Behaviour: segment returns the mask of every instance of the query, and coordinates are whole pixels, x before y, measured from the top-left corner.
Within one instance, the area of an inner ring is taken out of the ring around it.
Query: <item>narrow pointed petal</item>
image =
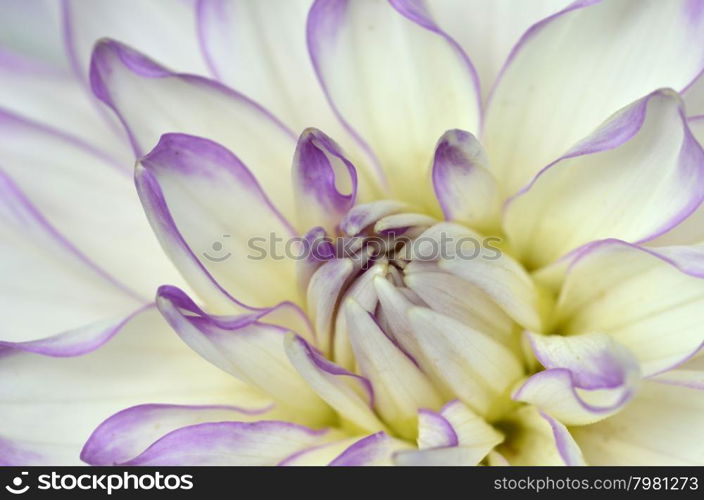
[[[179,339],[156,311],[152,309],[135,317],[115,336],[99,349],[84,355],[70,358],[56,358],[27,353],[18,353],[3,357],[0,366],[0,401],[3,425],[0,434],[0,441],[18,451],[18,456],[6,455],[3,447],[3,457],[7,465],[80,465],[79,454],[91,433],[105,419],[126,407],[148,403],[164,403],[188,405],[234,405],[249,408],[263,408],[272,401],[253,391],[198,356]]]
[[[614,342],[608,335],[595,333],[566,337],[556,335],[550,336],[531,334],[530,339],[535,354],[546,369],[530,377],[513,395],[513,399],[532,404],[565,425],[584,425],[606,418],[618,412],[635,395],[640,377],[638,362],[628,350]]]
[[[325,354],[329,354],[332,347],[334,315],[339,304],[340,295],[344,286],[351,277],[354,270],[354,265],[350,259],[335,259],[329,261],[319,268],[312,277],[308,286],[307,295],[307,305],[309,313],[314,323],[318,348]]]
[[[140,157],[152,148],[164,133],[179,132],[208,138],[219,143],[236,154],[248,166],[269,195],[275,198],[282,209],[288,213],[294,209],[289,176],[290,160],[295,148],[295,135],[262,107],[240,94],[214,81],[198,76],[174,73],[133,49],[112,40],[101,40],[94,49],[91,62],[90,80],[94,94],[117,114],[130,136],[136,156]]]
[[[319,224],[329,232],[333,233],[343,215],[347,213],[355,204],[357,193],[357,175],[354,165],[347,159],[339,146],[328,136],[316,129],[306,129],[299,139],[293,162],[292,176],[296,205],[300,215],[298,223],[302,231]]]
[[[701,417],[704,410],[704,391],[652,382],[646,382],[636,398],[622,411],[610,418],[592,425],[572,429],[572,433],[580,446],[588,463],[592,465],[699,465],[704,462],[704,442],[694,437],[701,427]]]
[[[440,413],[451,425],[457,437],[459,445],[483,450],[485,455],[497,445],[503,441],[505,437],[458,399],[445,405],[442,409]]]
[[[228,406],[196,406],[153,404],[146,404],[131,407],[116,413],[100,424],[90,436],[81,453],[81,459],[91,465],[116,465],[137,457],[159,438],[181,427],[208,422],[235,421],[260,419],[272,406],[252,410]]]
[[[699,0],[681,0],[644,4],[625,0],[598,2],[587,0],[572,3],[562,11],[531,26],[513,50],[494,88],[488,105],[483,142],[492,160],[492,171],[509,196],[529,181],[531,177],[593,131],[614,112],[655,89],[666,87],[681,91],[698,76],[703,67],[704,49],[704,16],[691,14],[690,5],[701,5]]]
[[[484,150],[479,142],[471,133],[459,130],[452,130],[445,133],[437,143],[432,168],[432,177],[435,193],[446,220],[456,221],[485,232],[490,232],[498,228],[500,201],[498,187],[494,178],[488,168],[488,159]]]
[[[292,364],[315,392],[344,418],[362,430],[368,432],[374,432],[385,429],[384,424],[380,422],[373,411],[374,405],[374,394],[371,384],[366,378],[356,375],[329,361],[317,352],[301,338],[296,336],[288,336],[286,340],[286,352]]]
[[[640,242],[650,240],[676,226],[694,211],[704,199],[704,152],[690,132],[678,97],[669,91],[657,91],[616,113],[593,134],[535,177],[531,184],[510,200],[505,212],[504,228],[519,256],[531,269],[543,266],[581,245],[597,239],[616,238],[632,242]]]
[[[615,240],[607,240],[587,245],[535,276],[561,286],[556,306],[554,326],[562,333],[571,335],[592,332],[604,332],[629,349],[639,361],[643,376],[650,376],[681,364],[699,350],[704,340],[701,315],[704,292],[702,249],[698,247],[655,249],[646,249]]]
[[[183,427],[166,434],[138,456],[124,463],[129,466],[220,465],[276,465],[290,456],[301,451],[324,443],[332,438],[332,433],[325,430],[315,431],[302,426],[280,421],[261,421],[257,422],[210,422]]]
[[[404,182],[390,184],[395,196],[406,201],[425,203],[427,190],[426,175],[434,140],[448,129],[459,128],[477,132],[479,120],[478,92],[473,67],[460,48],[438,28],[425,12],[409,2],[350,2],[343,0],[321,0],[314,3],[308,18],[308,46],[315,69],[322,84],[336,110],[373,150],[389,179],[404,178]],[[403,77],[404,85],[398,86],[398,77]],[[417,98],[418,94],[424,96],[421,103]]]
[[[387,433],[380,432],[358,440],[350,446],[332,461],[330,462],[329,466],[375,466],[392,465],[392,458],[395,452],[411,447],[406,442],[390,437]]]
[[[227,149],[209,140],[182,134],[165,134],[154,149],[142,159],[136,173],[137,187],[148,217],[165,250],[197,292],[206,298],[217,293],[213,288],[212,280],[238,299],[251,306],[270,306],[277,302],[298,298],[298,291],[295,285],[295,262],[291,259],[277,254],[284,250],[274,246],[275,238],[286,238],[295,234],[290,225],[268,198],[246,166]],[[233,214],[249,213],[247,217],[233,218]]]
[[[416,431],[417,411],[421,408],[439,408],[442,403],[439,395],[419,368],[385,336],[368,312],[353,300],[348,300],[343,307],[348,327],[349,337],[361,373],[370,380],[374,389],[377,410],[384,420],[400,434],[409,437],[415,436]]]
[[[158,291],[157,306],[169,323],[183,340],[195,351],[213,364],[237,378],[260,389],[282,404],[295,410],[296,414],[307,423],[318,424],[325,422],[330,415],[330,409],[311,389],[291,364],[284,350],[284,337],[287,329],[278,325],[267,323],[266,313],[251,314],[232,317],[214,316],[207,315],[179,290],[171,287],[163,287]]]
[[[408,311],[410,326],[422,356],[420,364],[444,383],[452,393],[481,415],[485,415],[493,410],[491,403],[521,377],[523,370],[516,356],[503,345],[481,332],[472,329],[453,319],[425,308],[415,307]]]

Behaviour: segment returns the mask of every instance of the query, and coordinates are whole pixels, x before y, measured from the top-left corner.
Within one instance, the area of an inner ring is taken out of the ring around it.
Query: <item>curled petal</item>
[[[297,206],[300,214],[299,221],[300,227],[306,229],[320,223],[328,232],[333,232],[343,215],[355,205],[357,191],[357,174],[354,166],[345,156],[338,145],[330,138],[318,130],[306,129],[299,139],[293,162],[292,176]]]
[[[530,377],[513,395],[514,399],[532,404],[566,425],[584,425],[603,419],[619,411],[635,394],[640,377],[638,362],[628,350],[604,334],[586,334],[569,337],[532,335],[530,339],[535,355],[547,369]]]

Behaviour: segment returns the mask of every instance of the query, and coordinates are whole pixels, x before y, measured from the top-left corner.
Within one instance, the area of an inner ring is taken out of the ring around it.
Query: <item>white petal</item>
[[[697,438],[702,426],[702,413],[704,409],[704,391],[650,382],[646,382],[638,395],[623,411],[610,418],[592,425],[573,429],[572,433],[584,452],[584,456],[590,465],[701,465],[704,461],[704,442]]]
[[[295,145],[295,135],[257,104],[238,93],[211,80],[196,76],[173,73],[136,51],[111,40],[102,40],[94,49],[91,64],[91,85],[96,96],[114,110],[127,129],[137,156],[142,156],[157,143],[162,134],[169,132],[181,132],[208,138],[221,144],[236,154],[249,167],[268,195],[276,199],[279,206],[288,213],[293,209],[292,194],[288,172]]]
[[[12,342],[28,342],[64,332],[87,339],[93,334],[101,336],[104,331],[147,303],[146,299],[136,294],[77,248],[44,217],[12,180],[0,170],[0,268],[3,279],[1,291],[0,312],[3,317],[1,340]]]
[[[627,349],[615,342],[606,334],[592,333],[567,337],[559,335],[546,336],[530,333],[530,340],[534,353],[546,369],[531,376],[513,395],[513,399],[531,404],[563,423],[569,425],[582,425],[595,422],[618,412],[635,395],[640,378],[640,369],[637,361]]]
[[[478,128],[479,106],[473,68],[457,45],[447,39],[425,15],[406,2],[398,1],[390,5],[380,1],[348,2],[325,0],[314,3],[308,18],[308,39],[312,60],[321,81],[336,109],[371,147],[381,163],[396,198],[427,205],[427,167],[431,158],[434,141],[448,129],[460,128],[475,132]]]
[[[452,130],[445,133],[437,143],[432,166],[432,177],[435,194],[447,220],[453,220],[488,233],[495,232],[498,226],[499,212],[499,193],[496,181],[488,168],[488,159],[482,146],[472,134],[459,130]]]
[[[165,250],[196,291],[209,301],[213,286],[206,281],[210,277],[239,300],[251,306],[269,306],[281,301],[298,299],[294,260],[285,254],[293,229],[263,192],[246,166],[224,147],[205,139],[179,134],[165,134],[152,151],[142,159],[136,173],[137,188],[150,221]],[[276,238],[286,245],[275,245]]]
[[[165,282],[180,285],[183,281],[171,263],[166,259],[147,222],[135,192],[130,163],[121,164],[83,140],[34,122],[0,111],[0,156],[3,168],[41,214],[78,249],[141,296],[151,298],[157,286]]]
[[[584,461],[578,446],[571,435],[563,425],[547,416],[540,413],[534,406],[523,406],[507,419],[500,427],[506,429],[506,439],[505,444],[498,446],[497,451],[511,466],[532,466],[583,465]]]
[[[519,256],[531,268],[541,267],[580,245],[597,239],[617,238],[633,242],[650,240],[677,225],[699,206],[704,196],[700,186],[704,185],[704,152],[690,133],[677,96],[668,91],[658,91],[618,112],[592,135],[576,146],[560,160],[543,170],[528,187],[510,201],[505,211],[504,228]]]
[[[156,311],[152,309],[136,318],[118,335],[103,347],[87,355],[69,358],[51,358],[28,353],[4,357],[0,367],[0,413],[3,423],[0,435],[31,454],[12,462],[19,465],[36,464],[63,465],[78,465],[80,450],[90,434],[101,421],[125,407],[147,403],[200,404],[231,404],[254,408],[262,408],[271,401],[246,389],[243,385],[197,356],[177,337]]]
[[[418,239],[421,243],[414,245],[414,250],[422,260],[427,260],[430,255],[434,259],[441,257],[439,264],[440,269],[460,277],[486,294],[510,316],[514,321],[531,330],[540,330],[541,319],[540,314],[540,297],[531,279],[520,264],[511,257],[492,245],[492,239],[485,238],[459,225],[452,223],[440,223],[427,230]]]
[[[86,77],[91,53],[95,44],[102,38],[109,37],[131,46],[138,48],[157,60],[180,71],[207,75],[208,71],[197,41],[195,9],[196,2],[192,0],[173,2],[166,0],[155,0],[148,2],[136,0],[123,0],[119,3],[108,0],[93,0],[87,3],[79,0],[66,0],[64,4],[63,21],[70,53],[76,70],[81,77]]]
[[[612,113],[657,88],[668,87],[681,91],[701,72],[704,41],[704,16],[691,14],[689,8],[700,4],[686,0],[644,2],[627,0],[604,2],[575,2],[559,14],[546,19],[535,25],[526,33],[512,53],[493,92],[487,111],[483,141],[492,161],[492,170],[509,196],[528,181],[537,171],[557,158],[593,130]]]
[[[644,377],[670,368],[687,359],[698,350],[704,340],[701,314],[704,297],[704,282],[696,267],[688,269],[694,263],[702,261],[702,249],[694,246],[684,253],[672,251],[661,254],[617,241],[608,240],[589,245],[563,260],[559,265],[569,267],[557,302],[554,326],[564,335],[604,331],[629,349],[639,360]],[[545,271],[557,271],[557,264]]]
[[[361,373],[371,381],[375,393],[377,409],[382,418],[402,436],[413,437],[416,432],[417,409],[422,408],[439,408],[442,402],[438,394],[426,377],[410,359],[391,342],[379,328],[369,314],[351,298],[343,305],[348,327],[348,333]]]
[[[351,445],[337,457],[328,464],[332,466],[381,466],[392,465],[392,459],[394,454],[398,451],[410,448],[408,443],[391,437],[385,433],[380,432],[358,440]]]
[[[327,360],[315,351],[301,337],[287,336],[286,343],[286,352],[292,364],[313,390],[345,419],[364,431],[373,432],[386,429],[373,412],[374,400],[374,395],[370,382],[364,378],[349,372]]]
[[[320,129],[340,143],[359,167],[363,176],[368,174],[377,175],[369,165],[371,159],[353,133],[349,132],[332,110],[318,81],[311,63],[306,42],[306,16],[312,2],[308,0],[292,0],[281,2],[252,2],[240,0],[203,0],[198,4],[198,27],[203,50],[211,69],[218,79],[260,103],[270,110],[297,133],[311,126]]]
[[[172,287],[162,287],[157,298],[157,306],[169,323],[183,340],[196,352],[221,369],[268,394],[283,406],[291,408],[293,413],[306,424],[318,425],[330,418],[330,411],[326,404],[315,394],[289,361],[284,349],[284,336],[288,329],[268,322],[265,312],[236,316],[213,316],[205,313],[180,291]]]
[[[482,332],[476,331],[453,319],[425,308],[415,307],[408,310],[411,331],[423,357],[418,362],[438,379],[453,393],[475,411],[482,415],[498,410],[492,405],[498,397],[522,376],[523,369],[515,355],[504,346]]]
[[[513,46],[530,26],[567,5],[570,0],[532,0],[528,2],[509,0],[493,0],[489,2],[485,0],[432,0],[425,3],[440,27],[446,30],[462,47],[473,61],[481,82],[482,95],[486,96]]]

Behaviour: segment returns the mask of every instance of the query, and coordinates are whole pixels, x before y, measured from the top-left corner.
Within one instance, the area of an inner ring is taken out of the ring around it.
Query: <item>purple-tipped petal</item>
[[[293,162],[292,177],[297,206],[300,214],[298,224],[304,231],[315,225],[321,225],[329,232],[333,234],[343,215],[355,205],[357,194],[357,174],[354,166],[346,157],[338,145],[328,136],[316,129],[306,129],[299,139]]]
[[[288,213],[294,208],[289,179],[286,175],[295,146],[295,135],[260,105],[220,83],[198,76],[172,72],[137,51],[115,41],[105,39],[98,42],[94,49],[91,61],[90,80],[93,91],[98,98],[114,110],[129,133],[135,153],[139,157],[151,149],[165,132],[180,132],[208,138],[221,144],[238,155],[250,168],[269,195],[275,197],[280,207]]]
[[[232,301],[231,294],[250,306],[269,306],[276,302],[297,298],[298,294],[295,284],[295,262],[288,256],[280,255],[289,245],[275,245],[276,239],[283,241],[295,234],[290,225],[268,198],[246,166],[234,155],[222,146],[209,140],[182,134],[165,134],[153,150],[141,160],[136,172],[137,187],[148,217],[164,249],[197,292],[205,297],[212,297],[225,307]],[[236,214],[248,214],[240,218]]]
[[[207,314],[182,292],[172,287],[161,287],[157,295],[157,306],[165,318],[182,339],[196,352],[215,365],[246,383],[255,386],[285,406],[292,408],[300,418],[313,423],[322,423],[329,417],[330,410],[324,402],[315,394],[290,363],[284,349],[284,335],[290,328],[267,322],[268,310],[236,316],[217,316]]]
[[[194,406],[159,404],[146,404],[128,408],[113,415],[100,424],[93,432],[81,451],[81,459],[91,465],[117,465],[135,458],[161,437],[182,427],[208,422],[235,421],[258,418],[272,408],[270,405],[257,409],[246,409],[224,405]]]
[[[365,378],[354,374],[331,362],[317,352],[303,338],[296,336],[290,336],[286,341],[286,352],[292,364],[314,391],[343,417],[362,429],[371,432],[387,429],[374,413],[374,393],[370,382]]]
[[[326,430],[315,431],[305,427],[287,422],[273,421],[248,422],[214,422],[191,425],[172,431],[156,441],[140,455],[124,463],[123,465],[159,466],[190,465],[276,465],[294,453],[322,444],[331,438]]]
[[[489,170],[488,160],[482,146],[471,133],[459,130],[450,130],[441,137],[436,145],[432,168],[432,177],[435,193],[446,220],[459,221],[479,230],[489,232],[498,227],[500,195],[497,184]]]
[[[361,466],[384,465],[391,465],[393,454],[397,451],[407,448],[407,444],[391,437],[387,434],[383,432],[379,432],[356,441],[337,457],[328,464],[331,466]]]
[[[640,368],[636,359],[627,349],[612,340],[608,335],[595,333],[567,337],[559,335],[547,336],[530,334],[530,341],[535,355],[546,369],[530,377],[513,395],[513,399],[533,404],[547,414],[568,425],[582,425],[592,423],[617,413],[636,393],[640,378]]]

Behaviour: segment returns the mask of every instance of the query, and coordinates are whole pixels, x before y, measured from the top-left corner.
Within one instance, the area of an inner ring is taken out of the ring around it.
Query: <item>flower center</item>
[[[483,236],[462,225],[440,221],[426,214],[413,212],[407,205],[393,201],[380,201],[354,207],[339,224],[334,235],[326,234],[322,228],[313,228],[306,236],[310,252],[299,268],[302,284],[306,287],[309,313],[314,320],[319,350],[325,357],[349,371],[369,379],[377,395],[375,411],[392,432],[403,438],[416,439],[416,413],[417,409],[437,410],[450,401],[459,400],[489,423],[504,421],[518,405],[510,399],[511,390],[529,371],[521,343],[521,329],[508,311],[506,290],[516,285],[511,280],[529,279],[521,267],[501,251],[501,238]],[[405,386],[384,372],[385,368],[403,364],[406,378],[415,378]],[[380,351],[395,358],[386,362],[378,357]],[[407,406],[418,405],[409,413]],[[408,396],[407,391],[419,391]]]

